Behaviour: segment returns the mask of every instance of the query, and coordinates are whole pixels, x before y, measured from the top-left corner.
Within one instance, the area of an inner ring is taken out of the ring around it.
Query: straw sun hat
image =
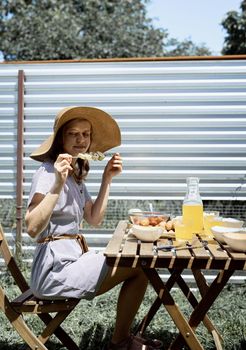
[[[53,130],[53,134],[48,137],[36,150],[34,150],[30,156],[33,159],[39,161],[44,161],[48,156],[52,148],[53,143],[58,132],[61,127],[66,123],[74,119],[84,119],[90,122],[92,129],[91,142],[89,150],[91,152],[95,152],[97,151],[104,152],[108,150],[121,144],[121,136],[119,127],[115,120],[107,113],[97,108],[91,107],[86,107],[75,106],[71,107],[66,107],[59,111],[55,119]]]

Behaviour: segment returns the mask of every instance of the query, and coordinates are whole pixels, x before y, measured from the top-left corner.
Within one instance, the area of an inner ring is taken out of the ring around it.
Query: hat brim
[[[44,161],[48,157],[57,133],[60,128],[65,124],[70,121],[74,119],[84,119],[89,121],[92,127],[91,143],[89,149],[90,152],[95,152],[97,151],[104,152],[117,146],[121,145],[121,135],[119,127],[115,120],[107,113],[100,109],[93,107],[82,107],[77,106],[73,107],[68,107],[64,108],[57,114],[54,126],[54,130],[53,134],[48,137],[38,148],[31,153],[30,157],[35,160],[40,161]]]

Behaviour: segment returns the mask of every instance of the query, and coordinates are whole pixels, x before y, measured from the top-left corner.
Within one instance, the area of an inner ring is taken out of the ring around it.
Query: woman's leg
[[[120,283],[124,282],[120,291],[117,305],[117,309],[116,322],[112,340],[113,343],[117,343],[120,342],[128,337],[130,332],[130,328],[142,301],[147,287],[148,281],[143,271],[139,268],[133,269],[119,267],[114,274],[111,268],[102,284],[97,294],[98,295],[102,294],[109,290]]]

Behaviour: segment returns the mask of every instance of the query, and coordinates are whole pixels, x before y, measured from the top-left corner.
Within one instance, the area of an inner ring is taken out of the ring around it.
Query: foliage
[[[0,4],[0,48],[5,60],[28,60],[97,58],[128,57],[145,57],[169,55],[191,55],[211,54],[209,50],[204,47],[198,47],[191,42],[179,43],[176,39],[177,50],[168,51],[165,47],[168,43],[168,34],[166,30],[154,27],[151,19],[147,19],[146,3],[150,0],[31,0],[3,0]]]
[[[168,50],[167,51],[165,55],[172,56],[206,56],[211,55],[211,51],[207,48],[205,44],[197,45],[194,43],[189,39],[185,39],[184,41],[180,42],[176,39],[170,39],[167,45],[167,49],[169,46],[173,47]]]
[[[227,32],[227,34],[225,38],[224,45],[222,53],[225,54],[246,54],[246,0],[243,0],[240,7],[241,9],[241,13],[235,12],[237,11],[232,11],[228,12],[226,18],[222,21],[222,25]]]
[[[0,199],[0,211],[1,225],[5,228],[9,228],[7,229],[11,230],[15,229],[16,225],[16,204],[15,200],[11,199],[5,199]]]
[[[0,47],[6,60],[19,59],[17,60],[60,59],[91,58],[124,57],[162,55],[162,41],[165,36],[165,31],[158,29],[154,29],[150,22],[146,17],[146,9],[141,0],[128,0],[124,1],[112,0],[73,0],[69,1],[53,0],[39,0],[35,1],[15,0],[5,0],[1,6],[1,23],[0,28],[1,42]]]

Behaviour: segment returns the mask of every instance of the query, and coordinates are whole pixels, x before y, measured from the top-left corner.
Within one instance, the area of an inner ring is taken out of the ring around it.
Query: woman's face
[[[91,141],[91,124],[86,120],[81,120],[75,119],[66,124],[63,130],[63,151],[73,156],[75,156],[79,153],[84,153],[88,151]]]

